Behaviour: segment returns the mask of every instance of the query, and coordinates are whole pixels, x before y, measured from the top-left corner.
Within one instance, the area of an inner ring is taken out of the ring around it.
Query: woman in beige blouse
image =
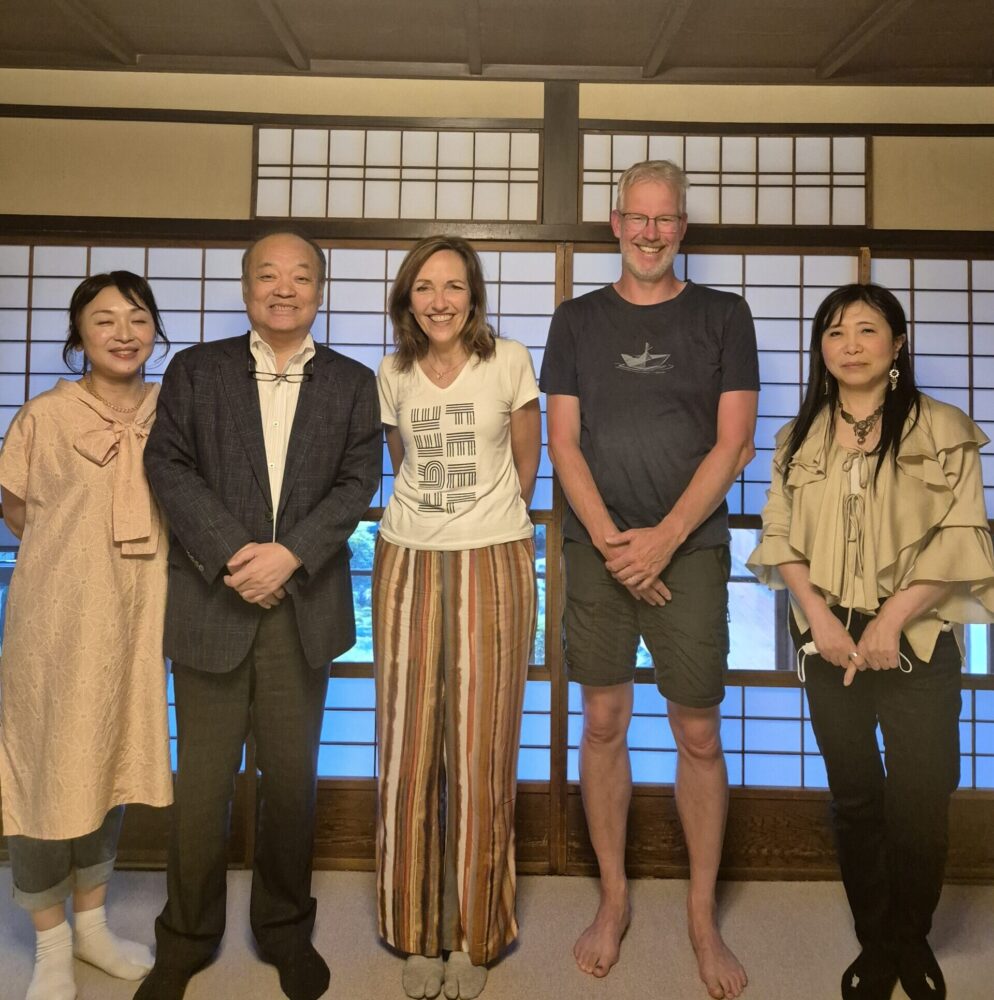
[[[842,975],[841,992],[846,1000],[886,1000],[898,979],[911,1000],[946,996],[942,973],[926,939],[941,890],[947,848],[948,802],[959,778],[961,630],[952,623],[994,622],[994,561],[984,505],[979,450],[988,440],[964,412],[917,392],[909,359],[906,317],[895,295],[877,285],[849,285],[831,292],[813,318],[808,386],[798,417],[779,432],[761,540],[748,565],[764,583],[790,590],[793,634],[815,734],[826,764],[842,875],[862,951]],[[879,723],[886,751],[882,762],[875,731]]]
[[[166,575],[166,537],[142,470],[142,451],[154,416],[158,386],[144,383],[142,373],[156,341],[167,343],[149,284],[127,271],[88,277],[72,295],[65,359],[81,356],[82,379],[60,382],[24,405],[8,428],[0,458],[3,518],[21,543],[9,593],[0,672],[0,790],[16,900],[30,912],[37,936],[35,965],[27,1000],[74,1000],[73,954],[117,977],[134,980],[144,976],[153,963],[148,947],[116,937],[107,927],[104,905],[125,803],[169,804],[171,792],[162,637]],[[74,929],[66,921],[66,899],[73,898]]]

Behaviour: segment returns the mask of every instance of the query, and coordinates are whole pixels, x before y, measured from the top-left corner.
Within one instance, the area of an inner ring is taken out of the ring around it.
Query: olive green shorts
[[[729,649],[728,610],[729,548],[723,545],[676,555],[661,575],[673,598],[661,607],[636,600],[608,571],[599,552],[591,545],[566,539],[564,546],[566,593],[564,625],[568,679],[585,685],[606,686],[633,681],[639,637],[643,637],[653,660],[657,688],[664,697],[682,706],[706,708],[719,704],[724,696],[724,675]]]

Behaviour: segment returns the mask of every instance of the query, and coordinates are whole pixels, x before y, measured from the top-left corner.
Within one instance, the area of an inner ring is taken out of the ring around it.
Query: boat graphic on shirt
[[[646,342],[644,351],[639,355],[621,354],[622,362],[615,365],[617,369],[634,373],[659,373],[673,369],[674,365],[668,363],[671,354],[665,353],[653,353],[650,343]]]

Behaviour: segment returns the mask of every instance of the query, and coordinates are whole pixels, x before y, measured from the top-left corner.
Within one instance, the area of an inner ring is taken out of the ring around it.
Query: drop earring
[[[888,377],[890,382],[890,390],[895,391],[897,387],[900,373],[895,364],[888,373]]]

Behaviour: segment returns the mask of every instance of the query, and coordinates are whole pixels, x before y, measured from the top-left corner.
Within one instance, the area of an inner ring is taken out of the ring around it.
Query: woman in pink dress
[[[82,378],[63,381],[26,403],[11,422],[0,456],[3,520],[21,542],[9,592],[0,675],[0,776],[4,833],[8,836],[15,900],[30,912],[37,936],[35,965],[26,1000],[74,1000],[73,954],[116,977],[135,980],[144,976],[153,963],[148,947],[118,938],[107,927],[104,904],[126,802],[165,806],[172,800],[161,636],[165,601],[167,538],[142,470],[143,447],[154,416],[158,385],[144,383],[143,368],[157,342],[167,344],[152,292],[145,280],[124,270],[86,278],[72,296],[65,359],[81,358]],[[74,929],[67,923],[66,900],[73,897]]]

